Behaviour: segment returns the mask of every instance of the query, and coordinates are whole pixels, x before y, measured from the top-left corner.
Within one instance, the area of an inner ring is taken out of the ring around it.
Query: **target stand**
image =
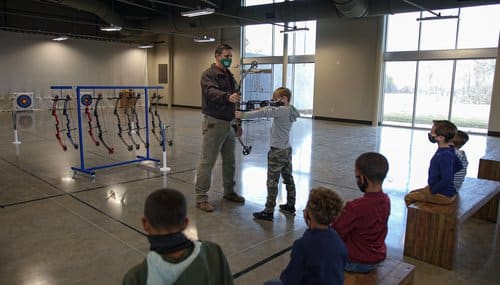
[[[18,112],[32,112],[33,110],[33,92],[15,92],[10,94],[13,102],[13,111]]]
[[[18,138],[17,123],[17,112],[33,112],[33,92],[15,92],[11,93],[11,97],[13,105],[12,110],[12,118],[14,134],[14,139],[13,144],[21,144]]]

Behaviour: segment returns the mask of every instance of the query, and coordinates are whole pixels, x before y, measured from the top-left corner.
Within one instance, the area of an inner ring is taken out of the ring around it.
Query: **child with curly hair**
[[[303,216],[308,227],[303,236],[294,242],[292,249],[290,262],[281,274],[280,279],[266,282],[265,285],[309,284],[336,284],[341,285],[344,281],[344,270],[347,258],[347,250],[345,245],[339,235],[329,225],[331,221],[340,213],[343,205],[343,200],[337,193],[330,189],[322,187],[319,187],[311,190],[306,207],[303,211]]]

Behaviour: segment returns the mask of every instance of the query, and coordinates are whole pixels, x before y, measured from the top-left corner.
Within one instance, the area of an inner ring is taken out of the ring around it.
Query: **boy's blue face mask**
[[[437,142],[436,137],[437,136],[433,136],[429,131],[428,136],[428,138],[431,143],[435,143]]]

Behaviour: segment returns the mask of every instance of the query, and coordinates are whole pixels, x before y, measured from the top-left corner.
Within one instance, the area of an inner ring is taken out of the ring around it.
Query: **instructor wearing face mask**
[[[234,188],[235,164],[234,152],[235,146],[235,134],[230,122],[234,119],[235,107],[235,103],[239,102],[241,98],[237,91],[237,84],[232,73],[228,69],[232,62],[232,47],[226,44],[219,44],[215,51],[215,62],[208,69],[204,71],[201,77],[201,90],[203,119],[202,126],[202,149],[200,162],[197,170],[195,187],[196,197],[196,207],[204,211],[209,212],[214,211],[214,204],[209,202],[207,194],[211,185],[211,177],[213,168],[220,152],[222,159],[222,173],[224,193],[223,198],[230,201],[238,203],[244,203],[245,199],[236,193]]]

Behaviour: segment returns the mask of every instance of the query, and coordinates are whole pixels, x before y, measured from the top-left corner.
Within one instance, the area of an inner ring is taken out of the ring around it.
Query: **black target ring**
[[[81,100],[81,104],[85,106],[88,106],[92,104],[92,96],[89,94],[84,94],[86,95],[82,95]]]
[[[31,106],[32,102],[32,100],[30,96],[26,95],[21,95],[19,96],[18,96],[16,101],[18,106],[21,108],[27,108]]]

